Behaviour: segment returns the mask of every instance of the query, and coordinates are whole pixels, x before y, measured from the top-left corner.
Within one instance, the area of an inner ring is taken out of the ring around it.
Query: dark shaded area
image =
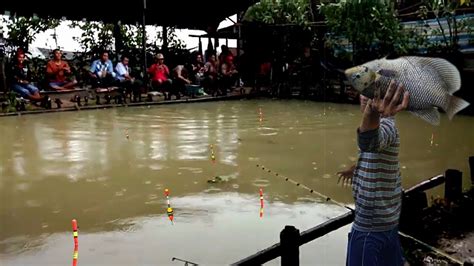
[[[110,22],[120,21],[126,24],[131,24],[142,23],[143,8],[143,1],[124,2],[125,8],[119,8],[117,1],[106,0],[102,1],[85,0],[77,3],[70,3],[65,7],[66,2],[57,0],[49,0],[45,1],[33,1],[26,3],[18,1],[4,1],[0,2],[0,12],[8,11],[19,16],[31,16],[34,14],[41,17],[66,18],[72,20],[81,20],[84,18],[88,20]],[[224,2],[216,0],[190,1],[146,1],[147,10],[146,15],[146,21],[148,25],[176,26],[182,28],[189,28],[213,31],[223,19],[236,13],[240,10],[244,10],[252,4],[256,2],[255,0],[238,0]]]
[[[471,214],[474,204],[474,189],[471,189],[464,193],[460,197],[449,204],[446,203],[445,199],[434,199],[432,206],[418,211],[415,215],[415,212],[411,212],[410,222],[406,220],[401,225],[400,230],[435,247],[441,247],[442,250],[453,257],[464,258],[473,257],[474,251],[468,248],[464,249],[455,246],[463,246],[464,241],[469,244],[468,235],[474,233],[474,218]],[[402,243],[406,252],[406,257],[413,265],[417,265],[424,260],[429,261],[426,257],[430,257],[434,260],[442,260],[451,264],[449,260],[431,252],[430,250],[409,240],[402,238]]]

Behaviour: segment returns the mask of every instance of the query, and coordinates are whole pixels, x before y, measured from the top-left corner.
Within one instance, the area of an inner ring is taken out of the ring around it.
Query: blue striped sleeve
[[[379,129],[379,128],[376,129],[363,132],[360,132],[359,128],[357,131],[358,133],[358,143],[359,149],[363,152],[369,152],[378,150]]]
[[[397,138],[397,132],[393,118],[382,118],[380,122],[379,133],[379,149],[384,149],[390,146],[396,142]]]
[[[397,133],[393,119],[385,118],[380,119],[380,126],[376,129],[371,130],[362,132],[358,129],[358,143],[359,149],[363,152],[377,152],[386,148],[396,142],[397,138]]]

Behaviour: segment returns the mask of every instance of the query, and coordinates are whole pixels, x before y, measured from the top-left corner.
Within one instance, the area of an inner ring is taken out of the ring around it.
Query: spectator
[[[194,84],[200,85],[202,80],[204,79],[204,73],[205,69],[204,68],[204,64],[203,59],[201,54],[196,54],[195,60],[192,64],[192,74],[193,74],[191,78],[192,78]]]
[[[92,86],[95,88],[99,87],[104,88],[109,87],[114,85],[115,72],[113,70],[113,64],[111,60],[109,60],[109,55],[107,51],[103,51],[101,54],[100,59],[98,59],[93,62],[90,70],[90,74],[92,79]]]
[[[217,78],[218,74],[217,69],[217,65],[216,58],[215,54],[210,54],[208,58],[206,63],[204,66],[204,74],[203,85],[205,90],[210,94],[214,95],[217,91]]]
[[[140,80],[138,80],[131,76],[131,70],[129,66],[129,60],[128,56],[122,56],[121,58],[121,62],[118,63],[115,68],[116,76],[117,81],[119,82],[119,86],[125,88],[126,92],[126,94],[131,94],[132,92],[135,96],[142,92],[140,90],[143,84]]]
[[[238,76],[238,72],[234,64],[233,63],[233,56],[229,55],[225,58],[225,61],[221,64],[220,77],[221,77],[220,82],[221,86],[220,87],[222,91],[222,94],[226,95],[229,90],[234,86],[237,80]]]
[[[152,87],[153,91],[154,90],[163,92],[165,96],[165,100],[169,100],[171,97],[170,93],[172,82],[170,78],[170,72],[168,67],[164,63],[164,57],[162,53],[158,53],[155,58],[155,63],[151,65],[147,72],[151,75]]]
[[[10,68],[11,72],[11,79],[10,84],[14,92],[18,93],[22,97],[30,100],[34,102],[41,102],[44,98],[40,96],[39,89],[30,82],[31,74],[31,69],[29,65],[25,59],[25,54],[21,51],[19,51],[16,56],[15,60]]]
[[[53,89],[58,91],[73,90],[77,82],[75,78],[69,79],[65,76],[72,73],[70,67],[67,62],[62,60],[62,52],[58,49],[53,50],[54,58],[48,62],[46,71],[49,78],[49,86]]]
[[[187,88],[187,87],[191,85],[192,82],[189,78],[189,72],[184,65],[177,65],[173,70],[173,88],[172,93],[176,95],[176,99],[180,99],[181,95],[182,94],[186,94]]]

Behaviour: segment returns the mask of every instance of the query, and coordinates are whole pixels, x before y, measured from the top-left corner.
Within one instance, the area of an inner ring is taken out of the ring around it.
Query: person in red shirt
[[[52,89],[60,91],[68,90],[72,90],[77,83],[76,79],[68,79],[66,75],[72,73],[70,68],[67,62],[62,60],[62,52],[58,49],[53,50],[54,58],[48,62],[47,67],[47,74],[49,78],[49,85]]]
[[[235,84],[238,78],[238,76],[237,78],[238,72],[234,63],[233,62],[233,56],[231,55],[227,55],[229,56],[225,57],[225,61],[221,64],[220,75],[220,87],[222,95],[226,95],[229,90],[230,92],[232,88]]]
[[[201,83],[207,93],[213,95],[217,94],[217,86],[218,70],[218,65],[215,54],[209,54],[203,70],[204,72],[204,77]]]
[[[172,81],[170,78],[170,72],[168,67],[164,63],[164,57],[162,53],[158,53],[155,58],[155,63],[148,69],[148,73],[151,75],[152,89],[157,91],[161,91],[165,96],[165,100],[171,99],[170,88],[171,90]]]

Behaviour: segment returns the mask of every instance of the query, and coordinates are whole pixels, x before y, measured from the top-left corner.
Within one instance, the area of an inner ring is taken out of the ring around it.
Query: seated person
[[[30,83],[31,70],[29,65],[25,59],[25,54],[22,52],[18,52],[16,57],[10,68],[11,73],[10,74],[10,85],[13,91],[20,95],[22,97],[30,100],[33,102],[40,102],[44,99],[40,95],[39,90],[37,87]]]
[[[192,78],[194,84],[200,85],[202,80],[204,79],[204,72],[205,72],[203,59],[201,54],[197,54],[195,58],[195,60],[192,64],[192,74],[193,74],[191,78]]]
[[[74,78],[72,79],[68,79],[65,74],[72,74],[71,70],[67,62],[62,60],[62,53],[58,48],[53,51],[54,55],[54,59],[49,61],[47,64],[47,70],[46,68],[47,75],[49,79],[49,86],[53,89],[58,91],[73,90],[77,82]]]
[[[103,51],[101,54],[100,59],[95,60],[92,64],[90,71],[90,75],[92,80],[92,84],[93,88],[99,88],[97,87],[104,88],[109,87],[114,85],[114,78],[116,74],[113,70],[113,63],[109,60],[109,56],[107,51]]]
[[[161,91],[165,96],[165,100],[171,99],[170,91],[172,82],[170,78],[169,79],[170,73],[169,69],[164,63],[164,55],[160,53],[155,56],[155,63],[151,65],[147,72],[151,75],[151,81],[152,89],[156,91]]]
[[[232,56],[233,58],[233,55],[229,48],[225,45],[221,45],[221,53],[219,55],[218,60],[221,64],[226,61],[226,59],[228,56]]]
[[[217,66],[216,58],[215,54],[211,54],[208,56],[208,60],[204,66],[204,77],[202,81],[202,84],[207,93],[214,95],[217,91],[217,75],[218,77]]]
[[[121,57],[121,62],[118,63],[115,68],[116,76],[117,81],[119,82],[118,85],[124,88],[125,88],[127,94],[129,94],[133,93],[133,95],[137,95],[142,92],[140,90],[142,86],[143,85],[141,81],[136,79],[130,75],[131,71],[129,67],[129,58],[125,55]]]
[[[260,87],[265,86],[269,87],[271,83],[271,78],[272,64],[268,57],[267,59],[262,60],[261,64],[259,65],[259,69],[256,75],[256,88],[258,92],[262,88]]]
[[[237,76],[238,72],[233,62],[233,57],[230,55],[225,58],[225,62],[222,63],[220,73],[220,85],[222,92],[224,95],[234,86],[236,82],[238,77]]]
[[[176,99],[180,99],[181,95],[182,94],[186,94],[188,86],[190,86],[192,82],[189,78],[189,72],[184,65],[177,65],[173,70],[173,89],[172,93],[176,95]],[[194,97],[194,94],[190,96]]]

